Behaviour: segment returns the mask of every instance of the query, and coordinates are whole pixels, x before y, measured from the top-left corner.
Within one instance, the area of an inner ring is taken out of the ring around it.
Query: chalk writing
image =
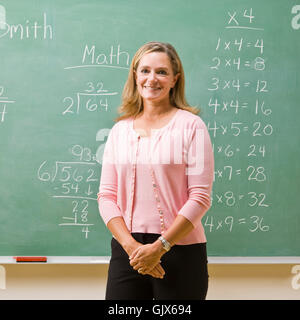
[[[247,206],[252,207],[269,207],[269,205],[267,201],[267,197],[265,193],[259,193],[254,191],[250,191],[244,194],[237,194],[232,191],[227,191],[223,193],[215,193],[212,198],[212,203],[216,202],[216,205],[228,206],[229,207],[237,206],[242,202],[246,202]]]
[[[227,165],[222,168],[217,168],[214,173],[215,179],[215,180],[220,179],[225,179],[229,181],[233,180],[234,177],[239,176],[245,177],[249,181],[254,181],[259,182],[266,181],[267,179],[266,171],[264,167],[262,166],[254,167],[256,166],[247,166],[247,168],[235,168],[230,165]]]
[[[91,190],[91,183],[99,181],[98,173],[97,172],[96,163],[84,162],[64,162],[56,161],[54,168],[52,166],[51,170],[47,169],[47,161],[45,160],[40,166],[38,170],[38,179],[44,182],[48,182],[55,183],[54,191],[55,189],[58,193],[58,195],[53,195],[53,197],[58,197],[73,198],[79,196],[81,198],[87,196],[91,199],[91,195],[96,194],[95,190]]]
[[[211,78],[211,87],[208,88],[209,91],[224,90],[229,90],[227,89],[237,92],[239,92],[243,90],[248,90],[248,88],[252,88],[257,92],[262,92],[260,93],[268,92],[268,82],[265,80],[261,80],[249,81],[247,80],[243,81],[239,79],[220,79],[216,77],[212,77],[214,78]]]
[[[79,65],[71,66],[63,68],[66,70],[79,68],[98,67],[103,67],[117,69],[123,69],[128,70],[129,68],[130,57],[129,53],[125,51],[121,51],[121,46],[117,44],[117,49],[113,46],[110,47],[109,52],[105,52],[95,53],[96,47],[95,45],[89,46],[85,45],[83,52],[81,61]]]
[[[2,11],[0,7],[0,39],[3,38],[15,39],[22,40],[27,39],[40,40],[44,40],[53,39],[53,29],[52,25],[47,23],[47,14],[43,12],[43,21],[40,23],[37,21],[32,22],[32,21],[26,19],[25,22],[20,23],[16,24],[9,24],[6,19],[6,13],[2,6]]]
[[[41,163],[37,171],[37,178],[41,181],[50,184],[52,187],[52,198],[57,200],[72,201],[72,216],[63,216],[62,221],[58,226],[70,227],[79,226],[86,240],[91,231],[89,228],[94,225],[88,221],[89,213],[88,208],[91,201],[96,201],[97,197],[99,177],[99,170],[98,165],[95,161],[96,157],[88,147],[83,147],[77,144],[69,148],[71,155],[76,158],[76,161],[55,161],[54,165],[50,164],[46,160]]]
[[[263,28],[257,27],[252,26],[253,21],[254,23],[255,18],[252,7],[251,9],[246,9],[242,12],[233,11],[229,12],[228,10],[227,15],[228,13],[228,19],[226,28],[231,29],[238,29],[259,30],[264,30]],[[243,22],[243,25],[239,24]]]
[[[249,50],[252,48],[257,48],[259,53],[263,55],[264,47],[264,40],[261,38],[257,39],[254,41],[248,40],[243,38],[243,37],[227,40],[220,37],[219,37],[217,41],[217,44],[215,50],[218,51],[226,51],[235,50],[239,52],[240,52],[248,48],[249,48]]]
[[[232,112],[236,114],[240,113],[241,111],[242,110],[250,109],[254,111],[251,113],[258,115],[262,114],[266,116],[270,115],[272,112],[271,108],[266,105],[264,100],[256,99],[256,100],[252,102],[242,101],[238,99],[232,100],[223,100],[216,98],[210,98],[208,105],[211,109],[212,107],[215,115],[219,112]]]
[[[270,230],[270,226],[264,223],[264,217],[254,215],[247,218],[236,218],[232,216],[228,216],[223,219],[217,219],[209,214],[205,219],[204,224],[205,228],[210,232],[217,231],[227,231],[232,232],[233,228],[244,227],[250,232],[267,232]]]
[[[87,240],[88,236],[89,231],[90,233],[89,227],[94,225],[90,223],[88,223],[88,207],[89,203],[88,200],[84,200],[80,201],[74,200],[73,202],[72,200],[72,205],[73,209],[72,210],[73,216],[71,217],[62,217],[62,218],[64,222],[60,223],[59,226],[77,226],[82,227],[81,230],[84,234],[84,236]]]
[[[207,126],[209,131],[212,132],[212,137],[216,137],[219,135],[228,135],[237,137],[241,135],[245,134],[258,137],[261,136],[269,136],[273,134],[273,128],[272,124],[268,123],[263,123],[259,121],[250,124],[250,125],[245,122],[234,122],[227,124],[219,123],[214,121],[212,122],[208,122]]]
[[[252,144],[248,146],[243,145],[245,146],[242,147],[238,146],[234,146],[230,144],[220,145],[215,145],[215,143],[212,144],[214,153],[216,154],[225,156],[225,158],[231,158],[241,152],[241,148],[244,151],[244,155],[246,155],[249,157],[265,157],[266,153],[266,146],[264,145],[258,145]]]
[[[222,36],[218,36],[212,49],[212,56],[208,64],[211,75],[207,80],[207,89],[210,94],[207,105],[209,112],[213,115],[207,123],[207,128],[213,141],[213,152],[221,162],[216,161],[214,175],[214,192],[212,198],[212,205],[232,210],[232,214],[224,217],[215,217],[210,214],[205,218],[204,225],[209,232],[232,232],[236,229],[243,228],[251,232],[268,232],[271,227],[266,223],[265,210],[271,207],[270,196],[266,190],[265,186],[272,178],[266,159],[268,159],[272,149],[268,144],[268,140],[276,131],[272,122],[273,110],[268,98],[271,92],[271,85],[268,74],[271,68],[265,55],[266,44],[261,33],[265,29],[256,23],[257,19],[253,8],[245,8],[239,11],[230,9],[225,13],[227,21],[225,26],[226,33],[222,32]],[[243,217],[243,210],[246,206],[250,210],[255,210],[251,216]],[[231,29],[236,29],[233,37]]]
[[[212,65],[209,67],[212,69],[219,70],[223,68],[228,69],[233,69],[237,71],[239,71],[243,69],[241,68],[247,69],[245,68],[253,69],[259,71],[263,71],[265,68],[265,63],[264,59],[260,57],[256,57],[253,61],[247,60],[243,61],[240,57],[231,58],[227,59],[223,59],[218,57],[213,57],[212,60]]]
[[[6,115],[8,112],[7,106],[11,104],[15,103],[15,101],[11,100],[7,97],[4,96],[4,87],[2,86],[0,86],[0,124],[4,122],[6,117]]]
[[[109,107],[108,100],[109,96],[114,96],[118,94],[118,92],[109,92],[105,89],[103,89],[103,83],[101,82],[94,83],[89,81],[86,85],[86,89],[82,92],[78,92],[75,94],[75,98],[70,96],[64,97],[63,102],[65,105],[64,111],[62,113],[63,115],[70,114],[79,114],[84,111],[94,112],[95,111],[103,111],[107,112]]]
[[[90,148],[81,146],[82,145],[73,145],[71,149],[71,154],[80,161],[95,161],[96,159],[96,155],[92,153],[92,151]]]

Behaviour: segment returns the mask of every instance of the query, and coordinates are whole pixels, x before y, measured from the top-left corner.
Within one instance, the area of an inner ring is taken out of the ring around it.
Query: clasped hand
[[[141,274],[149,274],[156,278],[163,278],[165,272],[160,263],[160,260],[163,254],[160,250],[156,249],[154,244],[146,244],[140,246],[133,251],[129,257],[130,261],[130,265]]]

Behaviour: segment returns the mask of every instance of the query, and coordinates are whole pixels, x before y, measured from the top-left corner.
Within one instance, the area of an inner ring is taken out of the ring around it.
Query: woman
[[[123,93],[123,100],[120,109],[121,115],[110,132],[105,148],[102,165],[102,171],[98,199],[100,214],[113,236],[111,244],[112,251],[105,299],[205,299],[208,283],[206,241],[201,219],[210,206],[210,196],[212,188],[214,164],[213,154],[210,139],[205,124],[196,114],[197,110],[186,103],[184,92],[184,73],[181,62],[174,48],[169,44],[157,42],[150,42],[141,47],[133,58]]]

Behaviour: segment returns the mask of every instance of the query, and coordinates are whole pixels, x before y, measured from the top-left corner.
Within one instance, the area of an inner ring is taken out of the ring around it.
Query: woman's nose
[[[156,73],[153,71],[149,73],[149,75],[148,80],[151,81],[156,81],[157,80],[156,77]]]

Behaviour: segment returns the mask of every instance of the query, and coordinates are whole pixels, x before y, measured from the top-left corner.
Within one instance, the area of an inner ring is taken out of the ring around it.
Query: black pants
[[[161,264],[165,271],[164,279],[155,278],[149,275],[141,275],[129,265],[129,257],[117,240],[113,238],[111,242],[111,247],[112,253],[109,267],[106,294],[106,300],[182,300],[186,299],[197,300],[204,300],[206,296],[208,287],[207,256],[205,243],[188,245],[176,245],[172,247],[170,251],[163,255],[161,260]],[[160,235],[156,234],[133,233],[132,236],[139,242],[145,244],[154,242]]]

